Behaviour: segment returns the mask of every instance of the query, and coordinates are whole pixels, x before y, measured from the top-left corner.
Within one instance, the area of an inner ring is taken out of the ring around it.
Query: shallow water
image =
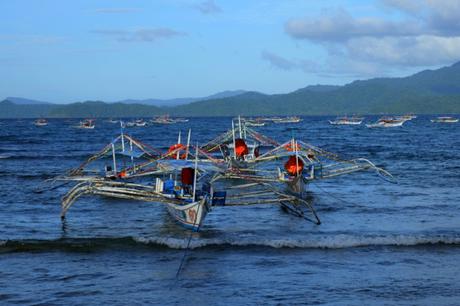
[[[120,132],[117,126],[98,120],[95,130],[83,130],[72,128],[79,120],[50,120],[48,127],[36,128],[30,120],[0,120],[0,173],[4,178],[0,183],[0,304],[86,305],[99,303],[118,305],[151,303],[162,304],[345,304],[368,305],[395,304],[456,305],[460,299],[460,192],[460,124],[434,124],[422,116],[398,128],[378,129],[329,125],[326,117],[305,117],[303,123],[292,125],[272,125],[255,129],[282,142],[293,136],[346,157],[365,157],[384,167],[397,177],[398,185],[385,182],[372,173],[361,173],[311,184],[309,193],[322,221],[318,226],[284,213],[277,206],[216,207],[207,217],[201,232],[194,234],[179,278],[175,279],[190,233],[174,223],[163,208],[150,203],[87,197],[82,198],[72,207],[64,224],[60,220],[60,198],[66,191],[65,186],[51,192],[33,193],[34,188],[44,180],[76,166],[89,155],[99,150]],[[193,129],[193,138],[202,144],[228,129],[230,118],[193,118],[190,122],[169,126],[153,126],[129,129],[128,133],[154,147],[163,149],[175,142],[178,130]]]

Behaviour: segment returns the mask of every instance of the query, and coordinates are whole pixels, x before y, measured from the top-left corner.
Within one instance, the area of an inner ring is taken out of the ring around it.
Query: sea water
[[[39,305],[132,305],[147,304],[170,305],[321,304],[332,305],[460,305],[460,124],[434,124],[425,116],[420,116],[401,127],[372,129],[363,126],[332,126],[325,117],[304,117],[300,124],[274,124],[254,129],[281,142],[289,140],[292,136],[348,158],[364,157],[385,168],[396,177],[398,185],[381,180],[374,172],[362,172],[309,184],[309,194],[323,224],[316,225],[283,212],[278,206],[217,207],[208,215],[200,233],[190,233],[172,221],[164,207],[151,203],[95,197],[81,197],[69,211],[65,223],[60,220],[60,199],[68,189],[67,185],[41,194],[33,191],[44,181],[77,166],[90,155],[98,151],[120,133],[120,126],[98,120],[94,130],[75,129],[78,119],[52,119],[46,127],[35,127],[32,120],[0,120],[0,289],[0,304]],[[192,127],[192,141],[203,144],[230,128],[232,118],[192,118],[189,122],[127,129],[127,133],[158,149],[165,150],[176,142],[179,129],[183,135]],[[183,259],[183,264],[177,278],[176,274]],[[185,249],[190,238],[190,250]]]

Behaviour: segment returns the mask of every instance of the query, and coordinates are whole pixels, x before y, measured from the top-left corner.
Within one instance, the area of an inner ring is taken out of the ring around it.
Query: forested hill
[[[221,116],[248,115],[317,115],[360,114],[401,113],[411,112],[419,114],[437,114],[460,113],[460,62],[450,66],[435,70],[426,70],[407,77],[399,78],[379,78],[361,81],[356,81],[343,86],[320,85],[308,86],[286,94],[268,95],[255,92],[245,92],[239,95],[223,98],[194,102],[189,104],[170,107],[161,107],[138,104],[112,103],[105,103],[101,101],[88,101],[64,105],[48,104],[16,104],[7,100],[0,102],[0,118],[31,117],[145,117],[167,114],[181,116]]]

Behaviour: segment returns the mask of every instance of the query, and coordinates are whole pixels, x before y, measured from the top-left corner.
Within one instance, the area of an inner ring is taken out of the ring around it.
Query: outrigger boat
[[[34,125],[39,127],[42,126],[46,126],[48,125],[48,121],[46,119],[42,118],[41,118],[39,119],[38,119],[34,121]]]
[[[106,120],[107,123],[113,123],[111,124],[118,123],[119,123],[119,120],[116,120],[112,118],[108,118],[110,119]]]
[[[272,120],[273,122],[278,124],[285,123],[298,123],[302,121],[303,120],[299,117],[295,116],[290,116],[292,117],[280,118],[273,118]]]
[[[441,116],[443,117],[438,117],[434,119],[429,120],[434,123],[456,123],[460,120],[457,118],[446,116]]]
[[[366,170],[374,170],[380,176],[389,181],[393,181],[391,174],[364,158],[360,158],[348,160],[307,143],[293,138],[286,142],[280,143],[247,127],[239,119],[238,130],[232,122],[232,129],[200,147],[191,145],[191,130],[189,130],[186,144],[181,143],[180,133],[176,144],[171,145],[166,153],[159,151],[125,133],[121,128],[121,134],[99,152],[65,175],[55,178],[52,182],[76,183],[62,198],[61,218],[65,218],[68,211],[78,198],[85,195],[93,195],[152,202],[165,206],[172,218],[185,227],[197,231],[202,227],[206,215],[218,206],[278,205],[287,212],[317,224],[321,223],[312,203],[306,198],[306,188],[310,182]],[[89,170],[89,165],[99,164],[104,170],[99,173]]]
[[[81,120],[77,128],[84,129],[93,129],[95,128],[94,119],[86,119],[82,121]]]
[[[350,117],[345,116],[343,117],[338,117],[334,120],[329,120],[329,123],[333,125],[360,125],[364,119],[363,117],[354,117],[356,116]]]
[[[165,116],[160,116],[155,118],[151,120],[152,123],[157,124],[171,124],[188,122],[189,120],[190,119],[182,118],[170,118],[169,115],[163,115]]]
[[[258,120],[245,120],[245,122],[244,122],[246,126],[259,127],[265,126],[266,123],[262,121]]]
[[[398,127],[403,126],[403,124],[408,120],[389,117],[381,117],[376,123],[371,124],[367,124],[365,125],[369,128],[392,127]]]
[[[142,119],[137,119],[137,120],[126,122],[126,127],[143,127],[147,126],[147,122]]]
[[[417,116],[413,114],[405,114],[407,115],[397,116],[396,119],[401,120],[409,121],[413,119],[417,118]]]

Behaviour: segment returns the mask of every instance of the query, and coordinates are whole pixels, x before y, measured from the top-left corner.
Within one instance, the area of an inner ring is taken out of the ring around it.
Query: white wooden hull
[[[360,125],[362,123],[362,119],[361,121],[330,121],[329,120],[330,124],[335,125]]]
[[[176,204],[168,203],[167,208],[169,213],[178,223],[187,228],[197,232],[202,225],[206,216],[210,209],[210,203],[209,197],[205,197],[199,201],[188,204]]]
[[[431,119],[431,122],[436,123],[456,123],[460,120],[458,119]]]
[[[390,127],[396,127],[403,126],[403,125],[405,121],[396,121],[398,122],[384,123],[367,124],[365,125],[369,128],[377,128],[381,127],[385,128]]]

